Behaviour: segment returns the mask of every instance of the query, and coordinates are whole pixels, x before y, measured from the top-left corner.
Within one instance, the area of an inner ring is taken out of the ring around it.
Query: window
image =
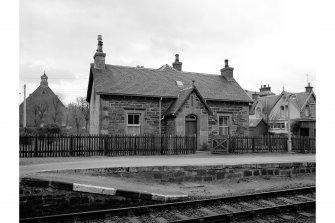
[[[176,81],[177,86],[180,87],[184,87],[183,82],[181,81]]]
[[[310,112],[309,105],[306,105],[305,110],[305,115],[307,118],[310,114]]]
[[[193,108],[194,104],[194,97],[195,96],[191,95],[191,105]]]
[[[270,126],[271,129],[285,129],[285,123],[271,123]]]
[[[133,135],[139,135],[141,133],[140,128],[141,128],[140,121],[140,115],[142,114],[136,113],[128,113],[128,121],[127,126],[128,130],[128,134]]]
[[[229,135],[229,121],[230,117],[228,116],[219,116],[219,135]]]

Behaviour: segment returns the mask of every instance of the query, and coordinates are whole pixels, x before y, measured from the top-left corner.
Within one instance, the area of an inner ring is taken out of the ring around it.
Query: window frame
[[[218,117],[218,135],[224,136],[228,136],[231,135],[231,119],[232,115],[230,114],[219,114]],[[227,132],[227,134],[220,134],[220,128],[228,129],[226,130],[221,132],[223,133]],[[223,118],[223,125],[220,125],[220,118]],[[227,118],[227,125],[224,125],[224,118]]]
[[[124,122],[125,128],[125,133],[129,135],[139,135],[143,134],[143,129],[144,131],[143,125],[144,127],[144,122],[145,110],[143,109],[132,109],[124,108],[125,114]],[[138,122],[140,124],[128,124],[129,122],[129,115],[139,115]],[[133,134],[130,129],[132,127],[138,127],[139,129],[139,134]]]

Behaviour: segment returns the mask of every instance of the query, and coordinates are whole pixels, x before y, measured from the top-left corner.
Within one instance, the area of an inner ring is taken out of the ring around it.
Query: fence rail
[[[152,135],[148,136],[139,136],[117,135],[113,136],[20,136],[20,146],[19,153],[20,157],[57,157],[80,156],[120,156],[143,155],[163,155],[186,154],[196,153],[196,136],[156,136]]]
[[[288,141],[287,137],[283,136],[269,135],[259,137],[237,136],[222,137],[218,136],[213,136],[213,140],[220,144],[220,139],[223,143],[223,141],[227,141],[228,149],[228,153],[233,153],[237,154],[244,153],[254,153],[277,152],[287,152],[288,145]],[[315,138],[307,137],[292,137],[292,152],[299,153],[315,153],[316,149],[315,148]],[[217,153],[221,153],[216,149],[214,152],[212,149],[212,152]],[[222,153],[227,153],[227,151],[223,149]]]

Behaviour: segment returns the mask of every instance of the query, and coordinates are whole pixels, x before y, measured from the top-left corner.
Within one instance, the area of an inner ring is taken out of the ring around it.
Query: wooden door
[[[185,135],[189,136],[193,135],[192,136],[197,134],[197,123],[196,119],[194,122],[194,120],[190,121],[191,120],[187,121],[186,119],[185,128]]]

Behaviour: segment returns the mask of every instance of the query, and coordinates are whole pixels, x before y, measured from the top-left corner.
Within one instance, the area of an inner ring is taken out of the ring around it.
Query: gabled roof
[[[182,81],[186,88],[192,86],[193,79],[197,88],[200,93],[205,100],[217,100],[243,102],[253,102],[234,79],[228,80],[221,75],[217,75],[180,71],[176,70],[167,64],[158,69],[131,67],[106,64],[106,69],[104,70],[95,69],[91,63],[89,83],[87,94],[87,100],[89,103],[92,87],[92,82],[94,82],[95,90],[97,94],[139,96],[158,97],[177,98],[179,93],[179,89],[175,81]]]
[[[267,126],[267,123],[261,118],[256,118],[254,119],[249,119],[249,127],[257,127],[262,120]]]
[[[265,114],[269,114],[272,109],[279,99],[281,95],[270,95],[272,96],[267,96],[259,98],[254,102],[250,110],[250,114],[254,114],[255,110],[257,104],[260,103],[262,104],[263,110],[262,112]]]
[[[50,87],[40,85],[34,92],[29,95],[26,99],[27,104],[32,102],[36,103],[42,100],[51,100],[55,99],[60,106],[65,108],[64,104],[62,102],[58,97],[52,90]],[[23,102],[19,105],[22,106],[23,106]],[[49,101],[50,103],[52,102],[50,101]]]
[[[268,114],[270,113],[273,108],[282,97],[287,97],[292,94],[296,95],[296,97],[295,99],[291,99],[291,102],[295,105],[301,110],[302,110],[309,98],[309,96],[310,98],[313,94],[315,98],[315,94],[312,92],[310,93],[306,92],[290,93],[292,92],[281,91],[283,92],[279,95],[268,96],[259,98],[254,102],[250,110],[250,114],[254,114],[255,110],[257,104],[260,103],[262,104],[264,109],[263,113]]]
[[[164,115],[168,116],[171,115],[176,115],[176,114],[186,101],[189,97],[193,91],[194,91],[199,98],[200,100],[211,115],[213,115],[213,113],[212,111],[206,102],[201,95],[196,86],[193,85],[193,86],[187,88],[179,91],[177,100],[173,103],[165,113]]]

